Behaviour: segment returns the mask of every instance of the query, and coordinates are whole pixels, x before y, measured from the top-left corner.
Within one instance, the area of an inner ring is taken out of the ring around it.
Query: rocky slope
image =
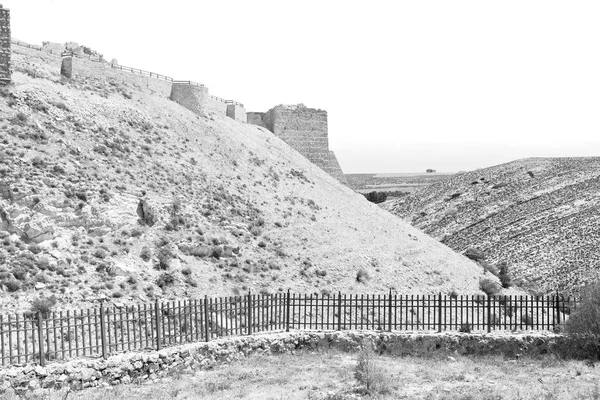
[[[55,295],[61,307],[77,307],[103,299],[123,303],[208,295],[224,295],[291,290],[303,292],[377,292],[388,291],[430,293],[440,291],[477,292],[482,268],[372,204],[307,161],[267,130],[214,114],[196,115],[161,95],[126,72],[107,69],[104,64],[75,59],[74,80],[60,78],[60,57],[16,46],[13,50],[14,82],[0,93],[0,310],[26,310],[34,297]]]
[[[394,213],[409,220],[416,226],[461,253],[470,247],[483,251],[490,262],[508,261],[516,277],[522,278],[529,288],[545,292],[553,290],[569,291],[598,280],[600,233],[598,229],[600,221],[600,158],[531,158],[457,175],[447,181],[437,183],[411,196],[397,200],[388,207]]]

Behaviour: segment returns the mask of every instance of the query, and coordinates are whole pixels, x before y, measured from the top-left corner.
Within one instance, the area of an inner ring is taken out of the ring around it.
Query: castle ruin
[[[232,100],[225,100],[209,94],[207,87],[201,84],[189,81],[173,81],[171,89],[170,99],[178,103],[184,107],[197,114],[201,114],[208,111],[227,116],[235,120],[242,122],[246,122],[246,112],[242,104]]]
[[[7,84],[11,82],[11,41],[10,18],[10,11],[4,8],[0,4],[0,84]]]
[[[329,151],[327,119],[327,111],[309,108],[301,104],[296,105],[279,105],[266,112],[247,112],[247,122],[256,125],[266,128],[277,136],[309,160],[342,183],[347,185],[347,181],[333,151]]]

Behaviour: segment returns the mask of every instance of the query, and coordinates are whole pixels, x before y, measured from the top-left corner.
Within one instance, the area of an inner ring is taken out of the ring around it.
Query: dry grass
[[[540,360],[527,359],[506,360],[501,357],[469,358],[457,356],[456,360],[448,359],[394,358],[383,356],[375,356],[375,360],[389,383],[389,393],[368,395],[354,377],[359,355],[330,351],[323,351],[271,356],[256,356],[228,365],[219,366],[212,370],[194,372],[163,379],[157,383],[123,385],[105,389],[90,389],[68,395],[69,400],[166,399],[332,399],[369,398],[394,399],[548,399],[600,399],[599,370],[582,362],[562,361],[548,358]],[[49,392],[43,398],[50,400],[63,399],[64,392]]]

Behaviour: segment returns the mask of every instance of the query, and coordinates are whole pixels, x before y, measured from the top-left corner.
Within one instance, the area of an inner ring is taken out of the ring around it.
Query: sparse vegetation
[[[373,348],[373,344],[369,342],[364,342],[362,345],[357,357],[357,363],[355,368],[354,375],[359,384],[362,385],[367,394],[374,395],[379,395],[389,393],[391,390],[391,380],[382,363],[380,363]]]
[[[489,278],[481,278],[479,283],[480,287],[480,291],[481,290],[489,296],[494,296],[500,293],[501,289],[500,285],[496,282],[493,280]]]

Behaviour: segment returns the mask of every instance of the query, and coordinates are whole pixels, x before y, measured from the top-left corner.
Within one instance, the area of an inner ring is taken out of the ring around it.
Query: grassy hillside
[[[516,276],[523,279],[530,288],[543,291],[576,289],[598,279],[600,233],[598,229],[600,221],[600,158],[531,158],[457,175],[449,180],[437,183],[407,198],[400,199],[390,206],[390,211],[411,221],[413,225],[430,234],[457,251],[462,252],[471,247],[484,252],[489,262],[507,261]]]
[[[171,101],[140,78],[87,61],[74,59],[74,80],[60,78],[60,57],[18,47],[12,49],[15,68],[12,84],[1,91],[0,106],[0,310],[23,310],[35,297],[56,295],[61,306],[82,306],[103,299],[123,303],[192,296],[244,294],[248,289],[257,292],[291,290],[316,293],[393,291],[430,293],[441,291],[477,292],[481,270],[474,263],[390,215],[323,172],[265,129],[212,114],[198,116]]]

